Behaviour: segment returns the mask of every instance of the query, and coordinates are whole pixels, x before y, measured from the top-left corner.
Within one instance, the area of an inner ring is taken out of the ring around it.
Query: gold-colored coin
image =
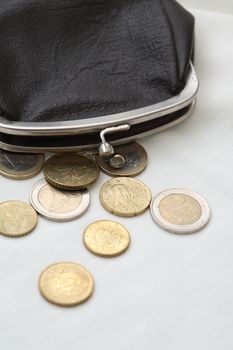
[[[22,180],[30,178],[37,175],[41,170],[43,166],[44,162],[44,156],[41,154],[19,153],[8,152],[4,150],[0,150],[0,174],[6,177],[14,179]]]
[[[95,182],[99,176],[100,171],[98,165],[92,160],[84,155],[67,153],[67,154],[54,155],[47,160],[44,167],[44,173],[47,181],[52,185],[58,188],[69,190],[76,190],[83,189]]]
[[[111,163],[114,158],[110,157],[97,157],[97,161],[102,171],[111,176],[122,176],[126,177],[129,176],[133,177],[139,174],[146,168],[148,160],[147,152],[140,144],[136,143],[131,143],[120,146],[115,147],[114,149],[116,157],[118,154],[118,157],[122,157],[124,160],[121,167],[113,166],[112,167]]]
[[[35,210],[28,204],[24,202],[18,201],[8,201],[0,204],[0,234],[11,237],[20,237],[25,235],[29,233],[36,227],[37,223],[37,214]]]
[[[100,200],[105,209],[114,214],[120,216],[126,217],[130,217],[142,214],[149,206],[151,201],[151,192],[145,184],[138,180],[133,178],[122,177],[118,177],[110,180],[105,183],[102,187],[100,191]]]
[[[130,236],[126,228],[120,224],[116,222],[107,220],[98,221],[93,223],[87,227],[84,233],[83,238],[84,243],[88,250],[97,255],[104,257],[112,257],[117,256],[124,252],[128,247],[130,243]]]
[[[72,306],[77,305],[85,301],[92,295],[94,288],[94,283],[93,278],[91,274],[87,269],[80,265],[76,263],[66,262],[61,262],[48,266],[41,274],[39,280],[39,289],[42,296],[48,301],[57,305],[64,306]]]

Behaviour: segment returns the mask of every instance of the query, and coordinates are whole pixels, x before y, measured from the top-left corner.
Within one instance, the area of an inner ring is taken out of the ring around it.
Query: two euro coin
[[[187,234],[196,232],[202,229],[208,222],[210,218],[210,209],[208,204],[205,199],[198,194],[194,192],[188,190],[182,189],[170,189],[160,193],[152,200],[150,209],[153,220],[163,229],[167,231],[172,233],[183,234]]]
[[[79,217],[84,214],[87,210],[89,206],[90,202],[90,194],[87,189],[78,191],[68,191],[60,189],[50,185],[45,179],[41,179],[34,185],[31,191],[30,196],[30,200],[31,204],[38,213],[45,218],[50,220],[55,221],[63,222],[73,220]]]

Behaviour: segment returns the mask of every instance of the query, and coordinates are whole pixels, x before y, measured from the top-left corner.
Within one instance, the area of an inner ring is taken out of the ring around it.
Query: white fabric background
[[[214,11],[222,13],[227,13],[227,14],[231,13],[232,15],[233,11],[233,4],[232,0],[186,0],[178,0],[181,4],[187,7],[209,10],[210,11]]]
[[[197,105],[194,115],[184,123],[142,141],[149,154],[149,164],[147,170],[138,177],[147,184],[154,195],[164,189],[175,187],[186,187],[198,192],[209,201],[212,211],[211,223],[200,233],[183,237],[164,232],[153,223],[149,213],[130,219],[117,218],[102,209],[98,199],[99,187],[109,178],[102,174],[97,184],[91,188],[92,204],[87,214],[77,221],[63,224],[50,222],[40,218],[38,227],[32,234],[20,239],[10,239],[0,236],[0,349],[5,350],[91,350],[95,349],[108,350],[155,350],[231,350],[233,346],[233,207],[232,199],[233,191],[233,45],[233,16],[195,10],[196,22],[196,67],[201,83]],[[88,302],[78,307],[65,309],[48,304],[40,295],[37,288],[38,275],[47,265],[58,261],[77,261],[84,265],[93,273],[96,283],[94,295]],[[105,260],[91,255],[82,245],[82,232],[89,223],[99,219],[115,219],[125,225],[131,233],[132,244],[128,252],[117,258]],[[21,182],[0,178],[0,200],[19,199],[27,201],[30,189],[34,182],[41,178],[41,174],[35,178]],[[226,8],[232,8],[230,1],[226,1]]]

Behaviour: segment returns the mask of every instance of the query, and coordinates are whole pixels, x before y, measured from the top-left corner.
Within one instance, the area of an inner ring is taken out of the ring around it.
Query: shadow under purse
[[[0,147],[7,150],[25,152],[78,150],[98,146],[103,141],[100,151],[103,155],[110,152],[104,137],[108,134],[108,141],[117,144],[135,140],[140,137],[180,122],[192,113],[198,88],[198,80],[191,61],[193,56],[194,17],[174,0],[72,0],[2,0],[0,7]]]

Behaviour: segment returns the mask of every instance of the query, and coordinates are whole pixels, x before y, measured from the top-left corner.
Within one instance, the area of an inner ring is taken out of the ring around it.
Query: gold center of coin
[[[88,226],[84,233],[84,242],[87,248],[94,254],[102,256],[111,257],[118,255],[124,252],[128,248],[130,241],[130,237],[128,231],[121,225],[115,222],[111,221],[104,220],[102,221],[98,221]]]
[[[83,267],[77,264],[71,263],[59,263],[50,266],[41,274],[39,282],[39,288],[41,293],[47,300],[51,302],[59,305],[66,306],[76,305],[88,299],[91,295],[93,291],[94,285],[93,279],[91,274]]]
[[[202,214],[201,207],[197,200],[196,200],[190,196],[182,194],[170,194],[165,197],[160,201],[159,208],[160,213],[162,217],[170,223],[176,225],[190,225],[199,220]]]
[[[102,186],[100,194],[100,198],[103,205],[107,210],[117,215],[124,216],[133,216],[138,215],[144,212],[148,207],[150,203],[151,199],[151,194],[149,190],[146,185],[139,181],[131,178],[122,177],[110,180]]]
[[[29,204],[19,201],[9,201],[0,204],[0,233],[4,235],[14,237],[26,235],[34,229],[37,223],[37,215],[35,211]]]
[[[80,206],[82,200],[82,196],[76,192],[75,193],[63,191],[52,187],[49,185],[45,185],[39,192],[38,197],[39,201],[43,207],[50,211],[57,213],[64,213],[69,212],[74,210]]]

